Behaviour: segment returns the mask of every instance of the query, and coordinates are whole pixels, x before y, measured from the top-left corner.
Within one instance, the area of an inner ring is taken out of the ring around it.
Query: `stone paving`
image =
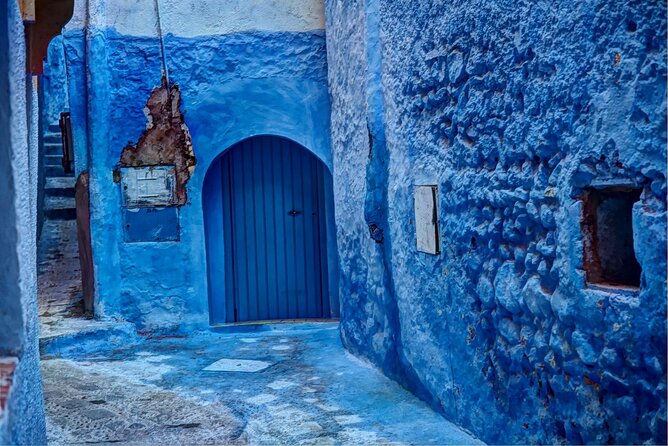
[[[81,272],[79,260],[77,238],[77,228],[75,220],[45,220],[38,246],[38,302],[40,321],[40,335],[46,335],[60,324],[66,324],[69,318],[84,318],[83,298],[81,292]]]
[[[228,327],[218,331],[199,332],[188,336],[161,336],[147,333],[125,347],[110,348],[102,342],[77,340],[76,354],[63,343],[44,346],[42,362],[49,442],[53,444],[93,443],[178,444],[480,444],[476,439],[441,417],[423,402],[367,364],[347,353],[341,346],[337,323],[303,323]]]
[[[341,345],[337,323],[303,323],[225,327],[184,336],[137,332],[131,323],[92,320],[83,313],[75,221],[46,220],[39,249],[39,293],[41,361],[47,417],[48,440],[50,444],[336,444],[477,444],[477,440],[443,418],[414,396],[370,366],[346,352]]]

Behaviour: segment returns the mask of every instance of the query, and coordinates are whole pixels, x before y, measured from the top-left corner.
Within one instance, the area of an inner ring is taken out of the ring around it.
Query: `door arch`
[[[237,143],[228,149],[212,163],[205,177],[203,191],[203,205],[207,253],[210,320],[211,324],[265,320],[327,318],[338,315],[338,299],[330,291],[328,259],[332,254],[328,248],[329,225],[328,209],[331,205],[331,176],[325,164],[304,147],[286,138],[275,136],[256,136]]]

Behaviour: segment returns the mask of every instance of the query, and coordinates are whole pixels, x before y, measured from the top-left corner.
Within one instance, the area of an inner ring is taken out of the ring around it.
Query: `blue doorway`
[[[309,151],[291,140],[274,136],[257,136],[243,141],[231,147],[211,165],[205,180],[203,201],[207,244],[210,318],[211,324],[249,321],[329,318],[338,315],[338,308],[332,308],[329,289],[327,193],[331,193],[331,176],[325,165]]]

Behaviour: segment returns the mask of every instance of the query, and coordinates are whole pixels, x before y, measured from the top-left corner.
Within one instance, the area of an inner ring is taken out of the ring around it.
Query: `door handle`
[[[294,217],[295,216],[296,216],[302,213],[301,211],[295,210],[293,209],[288,212],[289,215]]]

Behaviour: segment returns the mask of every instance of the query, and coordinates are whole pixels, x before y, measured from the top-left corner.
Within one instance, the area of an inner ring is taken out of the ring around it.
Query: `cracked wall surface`
[[[167,86],[163,77],[163,86],[153,89],[144,109],[147,118],[146,129],[136,144],[128,144],[123,150],[120,157],[120,165],[126,167],[136,167],[166,165],[174,165],[176,181],[175,188],[175,204],[181,206],[187,203],[186,185],[195,168],[196,160],[193,150],[191,138],[181,112],[181,95],[178,85]]]
[[[337,222],[342,274],[342,336],[348,347],[372,359],[393,376],[404,374],[402,379],[450,418],[489,442],[662,443],[666,442],[666,258],[665,5],[636,2],[515,2],[378,1],[326,1],[326,14]],[[633,209],[634,247],[642,272],[639,290],[626,290],[588,286],[584,270],[584,243],[581,225],[584,191],[605,186],[634,186],[643,190]],[[391,240],[391,251],[381,256],[367,229],[369,191],[378,190],[367,166],[370,133],[365,118],[370,107],[363,89],[375,67],[369,56],[369,13],[379,16],[382,63],[383,116],[389,164],[385,192],[376,192],[388,212],[385,236]],[[416,252],[412,189],[419,184],[437,184],[442,255],[432,256]],[[389,271],[390,281],[380,280]]]

